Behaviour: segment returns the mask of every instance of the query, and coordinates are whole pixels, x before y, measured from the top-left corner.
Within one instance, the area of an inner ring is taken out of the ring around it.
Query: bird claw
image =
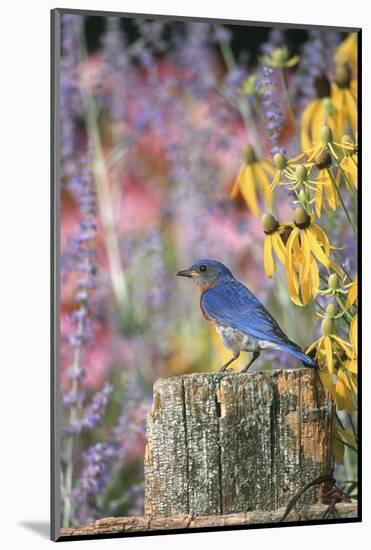
[[[222,373],[234,372],[234,369],[230,367],[223,367],[219,369],[219,372]]]

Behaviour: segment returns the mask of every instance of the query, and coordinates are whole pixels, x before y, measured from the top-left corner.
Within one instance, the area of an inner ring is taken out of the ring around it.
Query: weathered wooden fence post
[[[147,443],[145,457],[145,515],[169,516],[176,514],[218,515],[257,510],[275,510],[287,504],[294,494],[318,476],[332,473],[333,406],[330,398],[321,385],[315,370],[311,369],[265,371],[243,374],[192,374],[157,380],[155,385],[153,403],[147,419]],[[325,487],[315,487],[306,492],[302,502],[315,503]]]

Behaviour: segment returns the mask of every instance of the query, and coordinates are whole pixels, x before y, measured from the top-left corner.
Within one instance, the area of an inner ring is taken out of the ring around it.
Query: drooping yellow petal
[[[306,279],[302,281],[301,282],[301,293],[302,297],[303,305],[307,305],[310,301],[312,298],[312,293],[311,282],[309,278]]]
[[[235,198],[237,195],[241,185],[241,181],[244,169],[245,169],[245,165],[242,165],[240,169],[230,192],[230,196],[231,198]]]
[[[266,204],[269,210],[271,210],[273,205],[273,193],[271,192],[270,185],[268,178],[259,164],[260,163],[254,163],[252,166],[252,170],[254,171],[257,178],[260,184]]]
[[[350,341],[352,345],[353,351],[353,357],[358,357],[358,316],[356,315],[352,320],[350,324],[349,335]]]
[[[298,239],[299,235],[299,230],[295,227],[291,233],[288,239],[286,246],[287,251],[285,264],[288,283],[289,292],[291,300],[297,305],[301,306],[303,305],[299,297],[299,283],[295,267],[295,261],[297,261],[296,253],[295,255],[294,251],[295,247],[295,243]]]
[[[350,33],[347,37],[338,47],[335,53],[334,59],[337,64],[344,64],[349,63],[356,72],[357,70],[358,55],[357,38],[357,33]]]
[[[266,173],[271,177],[274,177],[276,171],[272,164],[272,163],[265,159],[261,159],[259,163],[263,168]]]
[[[358,363],[357,359],[353,359],[351,360],[346,360],[344,363],[345,368],[355,375],[357,375],[358,371]]]
[[[312,231],[312,227],[310,227],[304,231],[308,234],[307,235],[308,239],[310,248],[312,252],[319,262],[323,264],[326,268],[331,266],[331,262],[324,252],[315,235]]]
[[[321,215],[322,203],[323,191],[323,187],[322,185],[318,185],[316,186],[315,197],[315,204],[316,214],[319,219]]]
[[[349,122],[351,129],[355,132],[357,129],[357,102],[356,98],[349,89],[344,91],[347,118]]]
[[[328,372],[328,371],[321,369],[319,372],[320,379],[323,385],[333,398],[335,398],[335,385],[333,379],[333,375]]]
[[[323,340],[323,344],[325,352],[326,360],[327,364],[327,368],[330,374],[334,374],[333,355],[332,346],[331,341],[329,336],[324,336]]]
[[[310,275],[312,291],[312,298],[315,299],[317,295],[319,287],[319,273],[317,265],[315,261],[312,261],[311,264],[310,271]]]
[[[255,216],[260,216],[260,210],[258,205],[256,192],[254,175],[252,171],[251,165],[247,165],[242,175],[241,180],[240,189],[243,196],[247,205],[251,211]]]
[[[357,301],[358,293],[358,284],[357,275],[356,275],[350,288],[349,289],[346,302],[346,308],[348,309]]]
[[[315,225],[312,221],[311,229],[312,231],[316,236],[318,240],[323,247],[326,255],[328,256],[330,253],[330,243],[327,236],[323,230],[316,223]]]
[[[328,169],[324,169],[326,170],[323,170],[324,174],[324,178],[323,182],[324,186],[324,191],[325,193],[328,206],[334,211],[338,208],[339,204],[339,202],[337,194],[334,188],[334,185],[330,176]]]
[[[342,339],[338,336],[334,334],[333,333],[332,337],[339,345],[350,359],[352,358],[352,350],[351,345]]]
[[[274,251],[277,256],[277,257],[282,264],[285,265],[286,259],[286,250],[285,245],[284,245],[279,233],[276,232],[271,235],[272,239],[272,243]]]
[[[315,99],[310,101],[303,112],[302,117],[301,132],[300,136],[302,149],[305,151],[309,149],[313,146],[313,142],[312,123],[315,117],[317,112],[321,107],[321,100]]]
[[[268,234],[265,238],[264,243],[264,269],[266,274],[268,278],[272,278],[273,275],[275,271],[275,267],[273,259],[272,250],[272,236]]]
[[[303,284],[303,282],[307,281],[309,275],[311,260],[310,246],[309,241],[306,230],[302,230],[300,235],[301,241],[301,245],[302,255],[301,260],[300,273],[299,277],[300,279],[300,283]]]
[[[336,401],[340,410],[344,409],[349,413],[356,409],[356,405],[351,391],[348,386],[345,382],[345,376],[342,370],[339,370],[338,373],[336,385],[335,389],[336,395]]]

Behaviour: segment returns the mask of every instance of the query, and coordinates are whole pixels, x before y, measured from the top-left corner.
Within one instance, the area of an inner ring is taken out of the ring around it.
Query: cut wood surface
[[[230,527],[242,525],[250,525],[279,522],[284,513],[285,508],[269,512],[261,511],[215,516],[203,516],[177,515],[170,517],[149,517],[143,516],[121,517],[110,517],[101,519],[90,525],[77,527],[64,528],[60,530],[62,537],[122,533],[179,529],[192,529],[214,527]],[[318,504],[316,505],[306,505],[299,509],[291,511],[285,522],[316,520],[320,520],[328,509],[328,505]],[[357,518],[357,502],[341,503],[336,505],[336,518]]]
[[[291,498],[309,482],[321,475],[332,473],[333,405],[329,395],[323,388],[314,369],[303,368],[295,370],[274,370],[240,374],[223,373],[186,375],[157,380],[154,388],[153,403],[147,419],[147,444],[145,454],[145,516],[198,515],[214,516],[261,510],[273,511],[287,505]],[[326,487],[318,486],[307,491],[301,499],[301,503],[312,504],[317,503]]]

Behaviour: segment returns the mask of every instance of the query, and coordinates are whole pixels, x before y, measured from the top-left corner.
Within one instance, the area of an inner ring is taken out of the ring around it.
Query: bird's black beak
[[[193,271],[190,267],[189,269],[181,270],[176,273],[177,276],[188,277],[188,278],[192,278],[194,274],[194,269]]]

